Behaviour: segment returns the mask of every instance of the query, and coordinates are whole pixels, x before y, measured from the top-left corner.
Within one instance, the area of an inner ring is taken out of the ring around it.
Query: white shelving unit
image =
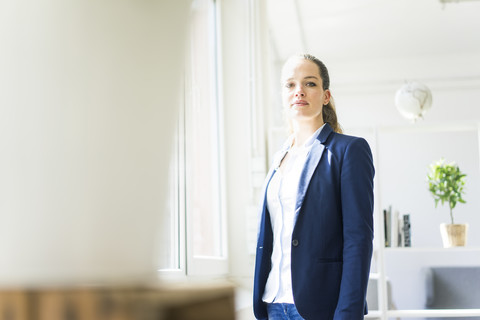
[[[404,309],[392,310],[388,308],[387,284],[388,270],[386,260],[394,257],[400,261],[415,261],[420,264],[426,261],[430,264],[438,266],[444,264],[450,266],[476,266],[480,265],[480,247],[455,247],[457,248],[423,247],[419,248],[411,247],[386,248],[377,244],[376,251],[376,266],[377,271],[374,275],[378,280],[378,300],[379,310],[369,310],[369,314],[364,318],[369,319],[378,319],[382,320],[395,319],[420,318],[448,318],[452,317],[461,318],[466,318],[475,316],[480,317],[480,309]],[[384,244],[384,240],[383,228],[378,228],[380,230],[377,241]],[[382,216],[377,222],[383,224]],[[461,259],[468,256],[469,260]],[[408,255],[409,259],[405,259]]]
[[[418,270],[420,267],[437,266],[480,266],[480,247],[460,247],[448,249],[428,244],[422,247],[415,247],[415,240],[412,247],[404,248],[384,248],[385,242],[383,208],[388,204],[398,204],[412,197],[410,187],[401,189],[397,185],[401,184],[410,186],[409,180],[403,179],[403,174],[384,174],[396,169],[388,165],[400,161],[413,165],[422,160],[429,159],[437,151],[444,151],[444,145],[449,143],[450,139],[460,139],[469,145],[470,150],[480,149],[480,129],[480,125],[442,125],[438,126],[408,126],[391,128],[377,127],[371,131],[358,129],[358,135],[366,137],[372,147],[376,164],[377,172],[375,183],[375,254],[374,264],[372,268],[375,273],[373,276],[377,279],[378,310],[370,310],[366,318],[383,320],[394,319],[425,318],[443,318],[456,317],[461,318],[480,317],[480,309],[422,309],[422,303],[405,303],[425,298]],[[479,163],[469,153],[462,154],[465,145],[454,150],[450,147],[445,157],[454,159],[458,161],[462,160],[465,165]],[[389,309],[389,300],[387,286],[387,278],[391,285],[392,299],[397,310]],[[478,176],[478,171],[471,170],[470,174],[472,190],[477,190],[473,182]],[[397,184],[396,188],[391,188],[387,185],[380,186],[381,182],[394,180]],[[392,197],[382,193],[398,192],[406,192],[403,197]],[[406,299],[399,299],[398,292],[407,292],[412,294]],[[401,161],[396,155],[407,155],[415,153],[415,161],[407,162],[413,157],[402,157]],[[420,208],[431,208],[420,203],[413,212],[421,212]],[[432,145],[432,141],[442,140],[442,143]],[[419,221],[416,227],[422,226],[423,222]],[[424,174],[417,170],[414,174]],[[408,292],[410,284],[412,289]],[[431,139],[434,134],[435,140]]]
[[[406,318],[419,317],[428,318],[433,317],[437,318],[442,317],[440,318],[459,317],[465,317],[480,316],[480,309],[438,309],[436,310],[391,310],[387,312],[387,318],[400,318],[398,317]]]

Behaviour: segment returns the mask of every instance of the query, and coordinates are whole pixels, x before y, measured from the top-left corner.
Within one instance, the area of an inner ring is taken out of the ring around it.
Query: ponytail
[[[322,109],[322,113],[323,121],[331,126],[334,132],[340,133],[344,133],[339,123],[338,122],[336,111],[334,103],[332,96],[329,101],[328,104],[324,105]]]

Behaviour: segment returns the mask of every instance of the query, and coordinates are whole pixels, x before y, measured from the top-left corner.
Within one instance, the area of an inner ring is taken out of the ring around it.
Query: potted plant
[[[448,204],[450,211],[451,224],[442,223],[440,226],[441,233],[444,247],[464,246],[466,242],[467,224],[455,224],[454,220],[453,211],[457,204],[458,203],[467,203],[463,198],[464,192],[465,179],[466,175],[460,171],[459,167],[454,162],[447,164],[443,158],[430,165],[430,171],[427,175],[428,188],[432,195],[435,201],[435,207],[437,207],[439,202],[443,205]]]

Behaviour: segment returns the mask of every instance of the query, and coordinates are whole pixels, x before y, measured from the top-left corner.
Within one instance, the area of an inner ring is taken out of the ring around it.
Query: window
[[[186,56],[185,73],[185,91],[184,109],[180,112],[177,139],[177,148],[172,162],[170,182],[171,187],[169,217],[164,225],[161,241],[168,243],[162,247],[161,260],[162,269],[172,269],[183,270],[189,275],[218,274],[226,272],[226,243],[222,185],[222,148],[219,67],[217,17],[217,3],[213,0],[195,0],[192,5],[191,15],[190,38]]]
[[[158,240],[159,246],[159,266],[162,271],[180,271],[184,270],[185,263],[184,250],[185,243],[183,230],[185,225],[183,212],[184,212],[182,199],[184,199],[184,184],[182,183],[184,175],[184,156],[181,150],[181,142],[185,140],[182,133],[183,129],[183,123],[178,121],[174,144],[170,163],[169,178],[168,182],[169,186],[166,201],[165,214],[163,218]],[[179,111],[179,119],[183,118],[183,110]]]
[[[215,1],[209,0],[197,0],[193,2],[191,24],[191,36],[186,75],[186,110],[185,114],[186,142],[186,192],[187,244],[188,274],[222,273],[221,261],[226,258],[226,245],[224,213],[222,209],[222,159],[220,123],[220,91],[217,16],[217,5]]]

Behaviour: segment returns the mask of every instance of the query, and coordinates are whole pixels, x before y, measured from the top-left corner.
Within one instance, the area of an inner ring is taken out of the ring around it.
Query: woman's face
[[[300,58],[296,58],[288,60],[282,70],[282,91],[283,103],[287,113],[288,118],[298,122],[313,121],[323,124],[322,109],[324,104],[327,104],[330,98],[330,90],[323,90],[323,82],[319,73],[319,68],[314,62]]]

